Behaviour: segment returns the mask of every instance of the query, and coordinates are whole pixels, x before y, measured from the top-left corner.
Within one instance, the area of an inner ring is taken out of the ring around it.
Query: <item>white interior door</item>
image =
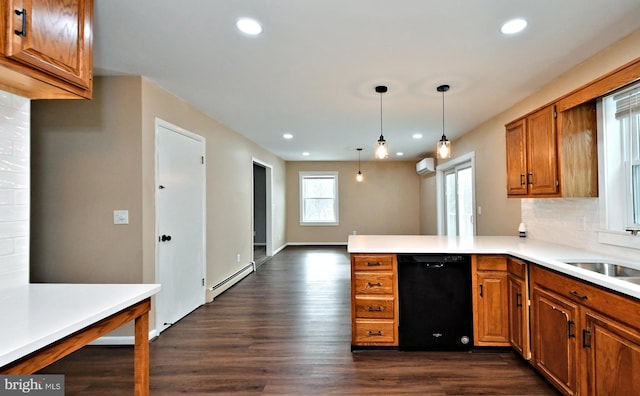
[[[156,299],[157,331],[162,331],[204,303],[205,297],[204,274],[205,270],[205,168],[204,163],[205,143],[204,138],[166,123],[158,120],[156,124],[157,186],[156,202],[157,214],[157,281],[163,286]]]

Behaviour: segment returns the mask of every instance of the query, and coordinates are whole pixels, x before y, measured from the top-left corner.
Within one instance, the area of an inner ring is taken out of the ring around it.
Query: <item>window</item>
[[[338,172],[299,172],[300,201],[300,225],[338,225]]]
[[[628,230],[640,231],[640,84],[634,85],[602,98],[601,117],[603,133],[604,173],[606,217],[606,227],[609,231],[620,232]]]

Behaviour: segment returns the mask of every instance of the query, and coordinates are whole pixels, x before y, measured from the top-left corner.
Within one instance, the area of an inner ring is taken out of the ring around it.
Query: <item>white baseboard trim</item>
[[[288,241],[287,246],[340,246],[342,245],[347,246],[349,242],[289,242]]]

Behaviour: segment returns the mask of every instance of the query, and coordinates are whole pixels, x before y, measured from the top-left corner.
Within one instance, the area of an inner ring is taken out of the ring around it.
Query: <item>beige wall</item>
[[[93,101],[34,101],[32,105],[32,183],[33,199],[31,265],[31,278],[35,282],[144,283],[155,282],[155,122],[157,117],[206,138],[207,208],[207,236],[206,286],[214,285],[252,261],[252,180],[253,158],[270,165],[273,171],[273,232],[274,250],[285,245],[285,162],[144,78],[136,77],[110,77],[95,79]],[[126,226],[113,226],[112,215],[113,209],[129,209],[130,224]],[[241,256],[240,264],[236,263],[236,254]]]
[[[133,283],[142,281],[142,212],[141,185],[142,175],[140,127],[141,117],[141,80],[137,78],[120,78],[106,84],[98,78],[95,83],[94,101],[76,100],[32,101],[32,167],[31,276],[33,282]],[[113,209],[129,209],[131,223],[127,226],[113,226],[112,213]]]
[[[512,104],[503,112],[495,116],[467,133],[461,138],[452,142],[454,157],[472,151],[476,152],[476,204],[482,207],[482,214],[477,216],[477,235],[514,235],[521,218],[521,198],[506,198],[506,153],[504,125],[513,120],[564,95],[601,76],[635,59],[640,57],[640,29],[629,36],[562,75],[537,92],[518,103]],[[425,234],[436,233],[436,218],[424,216],[435,208],[435,177],[424,178],[421,184],[421,229]]]
[[[366,179],[361,183],[356,183],[357,162],[323,162],[303,161],[301,162],[287,162],[286,173],[287,229],[287,242],[292,243],[346,243],[349,235],[355,230],[358,234],[418,234],[420,225],[419,186],[419,178],[415,170],[415,162],[381,161],[362,161],[361,168]],[[339,171],[339,226],[299,226],[299,175],[299,171]]]

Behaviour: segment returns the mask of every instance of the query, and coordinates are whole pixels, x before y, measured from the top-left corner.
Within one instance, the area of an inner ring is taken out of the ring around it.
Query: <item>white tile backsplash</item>
[[[25,98],[5,92],[0,91],[0,289],[28,283],[29,279],[29,228],[30,164],[30,101]]]
[[[601,243],[598,240],[598,232],[600,228],[600,210],[598,198],[529,198],[521,200],[521,221],[526,224],[529,238],[537,239],[610,255],[633,261],[640,261],[640,251]]]

